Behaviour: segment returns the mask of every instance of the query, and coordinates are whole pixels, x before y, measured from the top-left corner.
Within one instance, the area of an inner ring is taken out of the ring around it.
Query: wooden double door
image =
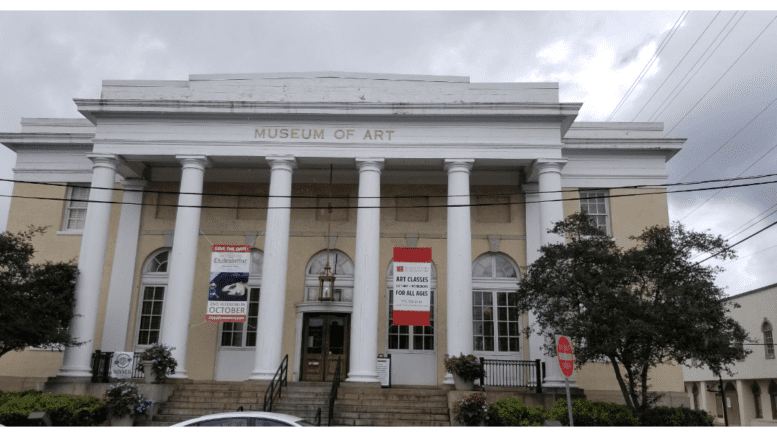
[[[300,381],[333,381],[338,362],[341,361],[340,380],[345,380],[348,369],[350,326],[350,314],[344,313],[305,313],[303,317],[303,323],[301,375]]]

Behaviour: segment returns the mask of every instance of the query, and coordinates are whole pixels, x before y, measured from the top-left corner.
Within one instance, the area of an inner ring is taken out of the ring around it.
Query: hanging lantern
[[[319,301],[334,301],[334,288],[335,276],[331,274],[331,268],[327,259],[327,263],[324,269],[323,274],[319,276]]]

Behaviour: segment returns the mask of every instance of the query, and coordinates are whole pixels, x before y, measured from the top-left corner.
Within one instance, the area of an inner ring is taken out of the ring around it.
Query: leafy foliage
[[[574,424],[576,426],[638,426],[639,422],[630,409],[623,405],[604,402],[593,402],[583,399],[574,399],[572,402],[572,409]],[[565,399],[559,399],[548,413],[548,420],[558,420],[565,426],[569,426],[568,411],[568,407]]]
[[[143,361],[151,361],[153,364],[152,368],[155,374],[155,383],[164,383],[168,374],[174,374],[178,364],[176,359],[172,357],[172,353],[173,347],[159,343],[154,343],[151,347],[145,350],[140,356],[137,366],[137,371],[144,371]]]
[[[138,392],[136,385],[133,383],[122,383],[111,385],[106,392],[107,400],[106,406],[108,416],[111,418],[115,417],[120,418],[128,415],[132,417],[142,414],[146,414],[154,404],[153,400],[143,398]]]
[[[466,381],[474,381],[486,376],[485,375],[485,370],[481,368],[480,363],[477,357],[471,354],[466,356],[462,354],[458,357],[452,357],[446,354],[444,362],[445,367],[448,372],[457,374],[461,378]]]
[[[504,398],[492,404],[488,408],[486,424],[489,426],[542,426],[548,415],[547,411],[542,405],[538,405],[531,407],[527,407],[520,397]]]
[[[35,252],[32,243],[33,236],[45,233],[45,228],[31,227],[26,231],[15,233],[6,232],[0,236],[0,317],[0,356],[14,350],[20,351],[28,347],[50,347],[55,348],[82,344],[69,337],[67,329],[74,315],[73,310],[75,285],[78,268],[72,263],[52,263],[32,264],[31,260]]]
[[[0,394],[0,424],[7,426],[29,426],[28,415],[35,411],[49,411],[53,426],[96,426],[103,422],[107,419],[107,411],[104,403],[95,397],[45,393],[30,390],[21,392],[10,392]]]
[[[454,419],[459,423],[465,426],[477,426],[483,421],[487,419],[488,405],[485,399],[485,394],[475,393],[468,396],[460,398],[454,405]]]
[[[675,408],[657,407],[656,408],[648,409],[639,412],[638,416],[641,426],[713,426],[713,418],[704,410],[695,411],[684,407]]]
[[[686,230],[679,222],[670,227],[654,226],[633,237],[634,247],[622,249],[611,239],[590,224],[590,217],[583,213],[576,213],[555,225],[551,232],[565,237],[565,242],[543,246],[540,257],[529,267],[519,289],[519,311],[535,311],[537,318],[532,328],[550,339],[554,333],[570,336],[575,346],[575,360],[578,367],[588,362],[609,359],[627,405],[635,410],[649,406],[649,369],[659,364],[669,362],[681,363],[694,358],[717,373],[729,370],[732,363],[749,353],[733,346],[735,342],[745,343],[748,335],[741,326],[727,315],[730,311],[723,290],[714,284],[714,278],[722,269],[694,263],[689,260],[695,253],[708,252],[721,259],[734,258],[734,252],[722,238]]]

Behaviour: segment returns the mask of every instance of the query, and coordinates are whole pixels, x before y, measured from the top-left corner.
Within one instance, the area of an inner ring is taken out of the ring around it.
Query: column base
[[[374,388],[382,388],[380,382],[355,381],[350,381],[352,380],[348,379],[340,384],[342,385],[340,386],[349,387]]]
[[[566,388],[566,382],[563,376],[559,378],[557,377],[546,377],[543,382],[543,387],[555,387]],[[569,378],[569,384],[570,388],[579,388],[576,384],[576,378]]]
[[[446,373],[445,378],[443,382],[443,388],[446,389],[451,389],[455,386],[455,382],[451,373]]]
[[[268,371],[254,370],[248,380],[251,381],[272,381],[275,376],[277,370],[270,372]]]
[[[167,375],[167,379],[181,380],[185,379],[189,379],[188,374],[188,372],[184,370],[185,371],[176,371],[176,373],[169,375]]]
[[[348,374],[345,382],[368,383],[376,383],[381,384],[376,373],[364,372],[352,372]]]
[[[61,368],[55,377],[71,378],[75,378],[79,379],[83,378],[87,378],[91,380],[92,374],[92,368],[80,368],[73,367],[69,368]]]

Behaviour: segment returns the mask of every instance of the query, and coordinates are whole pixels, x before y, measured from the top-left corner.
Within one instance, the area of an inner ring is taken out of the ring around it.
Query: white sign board
[[[431,263],[403,262],[395,262],[394,281],[394,296],[393,305],[394,311],[430,311],[430,297],[431,267]]]
[[[134,361],[132,352],[121,351],[113,352],[110,362],[110,377],[120,379],[130,379],[132,376],[133,368],[137,365]]]
[[[212,322],[245,322],[247,318],[248,302],[247,304],[248,290],[247,283],[250,271],[251,261],[251,248],[247,245],[213,245],[212,254],[206,320]]]

